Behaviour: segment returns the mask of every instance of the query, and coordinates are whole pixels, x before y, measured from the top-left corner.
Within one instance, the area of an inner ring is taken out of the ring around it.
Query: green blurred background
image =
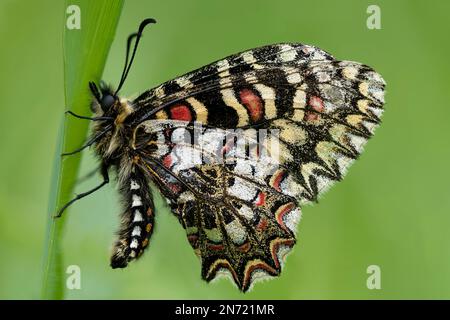
[[[156,230],[149,249],[140,261],[123,270],[110,270],[109,254],[120,211],[115,186],[111,185],[75,205],[70,212],[63,240],[64,266],[77,265],[81,267],[81,290],[67,290],[68,299],[168,299],[175,298],[260,299],[337,299],[450,298],[450,171],[447,166],[450,159],[449,127],[450,115],[448,16],[450,1],[366,1],[362,0],[328,1],[255,1],[230,0],[226,1],[156,1],[126,0],[103,79],[117,85],[123,64],[125,40],[144,17],[155,17],[159,23],[147,30],[122,94],[134,94],[217,59],[242,50],[266,44],[286,41],[313,44],[331,53],[338,59],[356,60],[373,66],[387,80],[386,111],[383,123],[345,179],[326,194],[317,205],[304,208],[302,222],[299,227],[299,242],[291,255],[280,278],[257,284],[252,292],[242,295],[225,279],[209,285],[200,279],[200,264],[187,242],[183,229],[159,199]],[[0,299],[40,297],[48,196],[59,122],[64,109],[62,43],[65,9],[63,2],[1,0],[0,5],[0,115]],[[367,6],[375,3],[381,7],[382,30],[369,30],[366,26]],[[366,285],[368,265],[378,265],[381,269],[381,290],[368,290]],[[89,150],[83,159],[81,174],[88,172],[96,163]],[[77,191],[85,190],[99,181],[98,177],[77,186]]]

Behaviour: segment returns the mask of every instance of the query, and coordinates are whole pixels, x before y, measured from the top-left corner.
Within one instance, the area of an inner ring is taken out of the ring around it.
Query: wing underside
[[[170,81],[141,95],[134,103],[138,110],[134,145],[140,156],[140,165],[148,170],[170,204],[173,212],[186,230],[189,242],[202,262],[202,277],[209,281],[222,274],[228,274],[242,291],[248,290],[255,280],[280,274],[284,258],[295,243],[297,224],[301,216],[300,205],[314,201],[336,181],[341,180],[349,166],[358,156],[380,122],[384,101],[384,80],[371,68],[356,62],[335,60],[331,55],[315,47],[298,44],[279,44],[242,52]]]

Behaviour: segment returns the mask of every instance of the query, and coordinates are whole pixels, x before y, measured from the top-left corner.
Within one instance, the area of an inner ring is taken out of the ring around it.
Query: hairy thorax
[[[129,152],[132,134],[132,130],[126,123],[127,118],[135,111],[130,100],[123,98],[117,100],[108,112],[104,112],[98,105],[97,101],[93,101],[93,109],[96,117],[109,117],[114,120],[108,121],[99,121],[93,126],[92,133],[92,137],[104,134],[95,147],[96,153],[103,159],[109,159],[113,164],[119,160],[119,156]]]

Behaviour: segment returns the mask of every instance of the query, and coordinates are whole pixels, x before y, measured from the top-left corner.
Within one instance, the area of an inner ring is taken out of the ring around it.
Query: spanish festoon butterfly
[[[286,255],[296,243],[296,228],[301,215],[300,205],[312,202],[334,182],[341,180],[348,167],[358,156],[378,125],[383,111],[385,81],[372,68],[356,62],[340,61],[317,47],[295,43],[287,43],[264,46],[229,56],[144,92],[134,100],[119,97],[118,93],[128,75],[144,27],[155,20],[146,18],[141,24],[138,32],[128,37],[126,62],[117,90],[101,84],[99,89],[92,81],[89,86],[94,97],[92,105],[94,118],[72,115],[94,121],[92,136],[85,145],[71,154],[92,145],[101,161],[101,173],[105,181],[92,190],[78,196],[62,208],[59,213],[76,200],[93,192],[109,182],[108,172],[111,168],[117,172],[119,189],[123,202],[122,220],[119,235],[110,261],[113,268],[123,268],[140,256],[148,245],[154,228],[155,214],[150,182],[157,186],[187,233],[187,238],[201,262],[202,279],[209,281],[220,275],[229,275],[241,291],[247,291],[257,279],[279,275]],[[131,59],[129,54],[134,39]]]

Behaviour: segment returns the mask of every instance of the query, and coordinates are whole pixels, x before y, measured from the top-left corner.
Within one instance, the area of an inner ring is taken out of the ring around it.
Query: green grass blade
[[[66,2],[66,8],[70,5],[77,5],[80,9],[80,29],[65,29],[63,42],[64,46],[65,100],[66,108],[78,114],[87,115],[91,112],[89,107],[91,98],[88,88],[88,81],[99,82],[114,35],[123,5],[123,0],[72,0]],[[75,119],[70,116],[65,116],[62,121],[61,129],[59,134],[48,209],[48,222],[45,249],[42,294],[42,299],[64,299],[64,272],[61,245],[65,220],[65,216],[59,219],[52,218],[58,209],[73,197],[73,193],[81,158],[80,154],[62,158],[60,156],[61,152],[71,151],[79,147],[85,139],[90,121]]]

